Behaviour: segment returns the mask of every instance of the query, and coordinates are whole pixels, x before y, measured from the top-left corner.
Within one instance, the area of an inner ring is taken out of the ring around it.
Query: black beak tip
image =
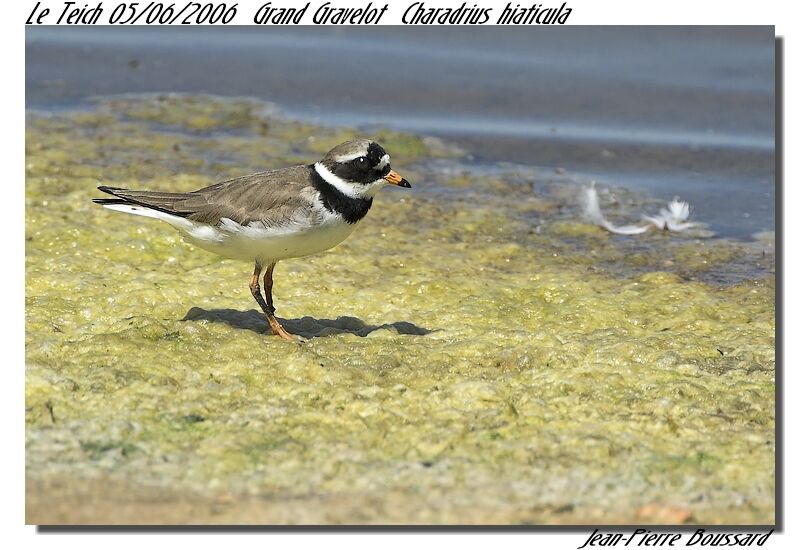
[[[398,185],[401,187],[406,188],[410,188],[412,187],[410,183],[404,178],[403,177]]]

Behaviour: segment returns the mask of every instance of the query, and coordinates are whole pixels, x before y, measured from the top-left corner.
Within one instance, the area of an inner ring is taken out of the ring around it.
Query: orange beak
[[[410,183],[396,172],[394,170],[390,170],[390,172],[383,178],[389,183],[402,187],[407,188],[411,188]]]

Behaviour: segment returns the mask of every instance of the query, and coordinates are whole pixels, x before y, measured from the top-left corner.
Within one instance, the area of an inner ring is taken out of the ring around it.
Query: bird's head
[[[372,198],[377,191],[387,183],[407,188],[411,187],[410,183],[391,168],[390,163],[390,157],[382,146],[371,140],[361,139],[344,142],[338,145],[329,151],[321,161],[315,164],[315,170],[325,181],[336,188],[347,196],[362,198]]]

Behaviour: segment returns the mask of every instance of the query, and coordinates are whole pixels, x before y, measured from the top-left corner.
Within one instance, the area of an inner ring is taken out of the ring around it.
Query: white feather
[[[673,231],[677,232],[687,230],[697,225],[695,223],[686,221],[690,215],[690,208],[688,203],[684,201],[680,201],[676,196],[668,205],[666,209],[662,208],[657,215],[653,216],[644,215],[643,218],[654,226],[659,229]]]
[[[651,227],[678,232],[697,226],[695,223],[686,221],[690,215],[690,208],[688,203],[676,197],[664,208],[660,209],[659,213],[654,216],[643,215],[642,218],[649,223],[644,226],[627,225],[623,226],[615,226],[604,217],[600,208],[598,195],[593,181],[589,186],[584,188],[583,197],[583,215],[585,219],[613,233],[627,235],[632,235],[644,233]]]
[[[593,181],[590,186],[584,188],[583,201],[583,213],[585,218],[589,221],[615,234],[630,235],[641,234],[648,230],[649,226],[636,226],[630,225],[620,226],[616,226],[607,220],[602,213],[599,203],[599,198]]]

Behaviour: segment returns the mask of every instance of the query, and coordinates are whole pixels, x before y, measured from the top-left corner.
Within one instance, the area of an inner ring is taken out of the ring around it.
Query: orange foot
[[[287,341],[292,342],[296,341],[296,338],[291,334],[285,330],[275,317],[270,315],[268,319],[269,324],[274,334],[278,336]]]

